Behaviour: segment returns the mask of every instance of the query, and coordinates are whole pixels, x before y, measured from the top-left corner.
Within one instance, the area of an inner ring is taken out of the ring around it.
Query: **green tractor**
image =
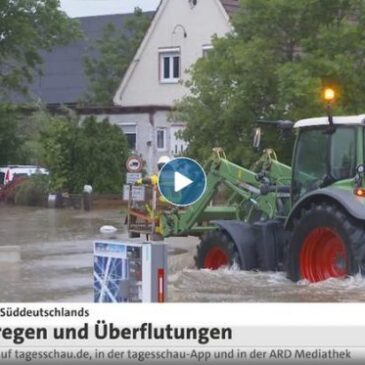
[[[222,149],[215,149],[212,158],[206,163],[207,188],[202,198],[193,205],[184,209],[176,207],[162,209],[154,218],[153,230],[164,237],[193,235],[201,238],[195,259],[198,268],[217,269],[222,266],[237,265],[243,270],[257,270],[268,271],[285,270],[289,278],[295,281],[303,279],[313,282],[365,273],[365,185],[364,176],[365,134],[365,115],[340,117],[331,116],[301,120],[292,127],[298,131],[292,161],[292,167],[280,163],[272,150],[266,150],[254,169],[246,169],[227,160]],[[218,202],[220,194],[225,198],[222,204]],[[135,234],[139,231],[131,226],[130,231]],[[221,194],[224,185],[225,193]]]

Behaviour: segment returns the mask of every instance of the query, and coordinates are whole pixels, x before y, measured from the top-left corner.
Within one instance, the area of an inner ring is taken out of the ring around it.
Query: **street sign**
[[[131,173],[138,173],[142,172],[143,168],[143,161],[141,157],[137,156],[130,156],[126,162],[126,167],[128,172]]]
[[[133,201],[139,202],[143,202],[145,201],[146,191],[145,186],[136,186],[124,185],[123,188],[123,200],[128,202],[129,198],[130,189],[132,189],[131,192],[131,197]]]
[[[129,201],[129,197],[131,186],[129,185],[123,185],[123,200],[125,201]]]
[[[146,201],[145,200],[145,186],[133,186],[132,189],[132,200],[142,202]]]
[[[126,182],[128,184],[133,184],[137,181],[142,178],[142,173],[127,173]]]

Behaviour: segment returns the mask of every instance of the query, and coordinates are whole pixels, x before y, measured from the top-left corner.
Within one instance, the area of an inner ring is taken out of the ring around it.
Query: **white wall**
[[[231,30],[227,16],[216,0],[199,0],[194,8],[188,0],[163,0],[159,12],[155,17],[155,23],[151,25],[150,38],[146,37],[144,50],[141,46],[142,52],[132,65],[124,81],[125,88],[118,91],[115,100],[116,104],[124,106],[160,105],[167,106],[173,105],[175,100],[182,98],[188,91],[180,84],[161,84],[159,78],[159,49],[166,47],[181,47],[181,60],[182,78],[185,82],[188,76],[183,72],[190,67],[196,60],[202,56],[203,46],[211,43],[211,39],[214,34],[222,36]],[[187,36],[184,38],[184,28]]]
[[[192,6],[190,0],[162,0],[161,4],[152,24],[116,95],[114,99],[115,104],[126,107],[141,106],[159,106],[170,107],[174,105],[175,101],[181,99],[189,92],[182,84],[189,78],[185,71],[203,55],[203,47],[211,44],[212,35],[223,36],[232,30],[228,16],[221,5],[219,0],[197,0],[197,6]],[[173,122],[169,121],[170,112],[161,111],[153,114],[153,124],[149,114],[123,115],[109,116],[110,121],[116,124],[137,122],[137,150],[147,162],[147,172],[155,172],[158,158],[163,155],[174,157],[175,144],[186,149],[186,142],[175,140],[174,133],[184,127],[182,121]],[[160,83],[160,48],[180,47],[181,63],[181,72],[182,82],[173,84]],[[157,149],[156,133],[159,128],[166,129],[166,150]]]
[[[135,127],[136,135],[136,152],[143,157],[147,164],[146,168],[149,173],[155,172],[158,160],[160,156],[167,155],[172,158],[174,157],[173,151],[174,147],[173,143],[177,143],[171,134],[177,130],[183,128],[182,124],[169,121],[170,113],[165,111],[160,111],[150,115],[149,113],[129,114],[112,114],[108,115],[104,114],[99,115],[95,115],[98,121],[102,121],[106,118],[109,119],[110,123],[118,126],[123,130],[129,130]],[[156,133],[158,129],[163,129],[166,131],[165,138],[166,149],[158,151],[156,141]],[[186,149],[186,143],[180,140],[178,144],[182,144]],[[82,119],[86,117],[86,115],[82,115]]]

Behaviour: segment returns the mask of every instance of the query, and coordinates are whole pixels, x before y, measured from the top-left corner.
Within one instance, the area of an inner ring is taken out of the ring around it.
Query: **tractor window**
[[[316,129],[312,129],[314,130],[302,131],[299,138],[296,150],[296,157],[294,163],[293,190],[293,197],[295,201],[301,196],[310,191],[316,189],[318,182],[325,176],[327,171],[328,151],[328,143],[329,135],[321,132],[323,131]]]
[[[338,128],[332,136],[331,141],[330,164],[330,176],[335,180],[339,180],[351,178],[355,175],[356,153],[355,154],[356,142],[356,138],[355,129],[351,128]]]
[[[293,190],[293,201],[295,201],[305,194],[316,189],[326,186],[336,181],[353,177],[356,163],[356,134],[354,128],[344,127],[337,127],[335,133],[331,134],[325,133],[322,129],[302,130],[297,143],[295,160],[294,161],[294,170],[292,192]]]

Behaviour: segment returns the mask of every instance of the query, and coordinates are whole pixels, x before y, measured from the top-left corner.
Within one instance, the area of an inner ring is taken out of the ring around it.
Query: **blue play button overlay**
[[[177,206],[187,206],[193,204],[198,200],[199,200],[206,190],[206,175],[200,164],[193,160],[188,158],[177,158],[165,164],[161,170],[159,176],[158,188],[162,196],[170,203]]]

